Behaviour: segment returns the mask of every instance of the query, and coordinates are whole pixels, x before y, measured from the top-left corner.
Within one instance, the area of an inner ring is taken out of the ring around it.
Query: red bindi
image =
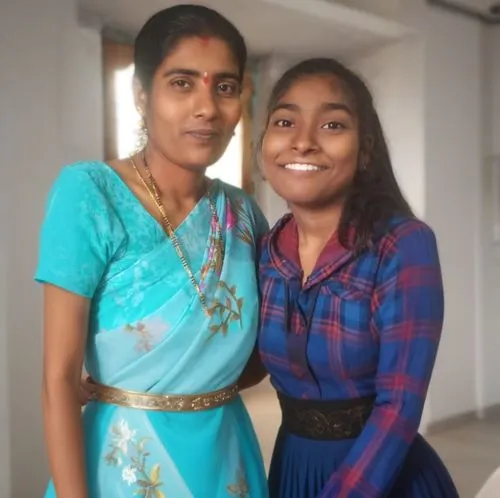
[[[210,37],[208,36],[201,36],[200,39],[203,46],[208,46],[210,42]]]

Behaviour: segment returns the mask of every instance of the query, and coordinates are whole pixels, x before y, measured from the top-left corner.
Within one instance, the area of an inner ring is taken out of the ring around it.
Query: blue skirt
[[[279,432],[271,463],[269,478],[270,498],[316,498],[319,494],[332,474],[340,467],[356,439],[333,441],[320,441],[301,438],[287,433],[282,428]],[[460,498],[450,475],[438,455],[422,436],[418,435],[412,444],[403,466],[390,493],[385,498]]]

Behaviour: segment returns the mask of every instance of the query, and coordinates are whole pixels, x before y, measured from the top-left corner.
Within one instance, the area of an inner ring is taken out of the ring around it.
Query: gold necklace
[[[129,158],[137,176],[148,192],[160,213],[162,218],[162,224],[169,238],[170,238],[183,267],[199,297],[203,309],[207,316],[210,316],[205,295],[201,289],[200,285],[196,279],[182,250],[181,246],[174,229],[166,213],[160,194],[159,189],[147,163],[144,150],[143,153],[143,165],[147,176],[147,180],[144,178],[132,157]],[[216,208],[210,195],[207,189],[206,194],[212,215],[212,221],[216,228],[216,235],[211,242],[214,246],[214,254],[223,258],[224,256],[222,242],[222,231]]]

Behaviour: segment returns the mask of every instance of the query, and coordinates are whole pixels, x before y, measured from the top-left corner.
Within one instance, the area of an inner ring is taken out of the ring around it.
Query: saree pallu
[[[120,389],[153,394],[186,395],[214,392],[237,381],[255,345],[259,307],[256,276],[255,253],[258,233],[265,230],[265,224],[249,199],[239,190],[214,180],[210,190],[223,232],[224,259],[213,252],[212,240],[217,235],[207,197],[203,197],[175,232],[206,298],[209,310],[206,314],[172,244],[156,221],[148,214],[114,172],[101,163],[84,163],[86,172],[106,195],[105,202],[113,204],[104,221],[96,199],[85,199],[78,207],[86,206],[86,219],[97,219],[98,232],[114,239],[112,257],[107,263],[92,299],[85,367],[95,382]],[[83,413],[88,488],[90,498],[121,498],[136,496],[155,498],[266,498],[268,491],[259,446],[242,399],[238,396],[229,403],[213,409],[195,412],[172,412],[150,411],[91,401]],[[64,278],[51,277],[50,265],[44,264],[43,256],[51,251],[42,251],[37,280],[63,286]],[[41,243],[51,235],[50,220],[58,217],[48,212]],[[56,493],[51,483],[45,497],[54,498]]]

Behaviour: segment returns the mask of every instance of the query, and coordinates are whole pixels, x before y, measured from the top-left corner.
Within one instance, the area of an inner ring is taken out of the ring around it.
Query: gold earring
[[[143,151],[147,144],[148,140],[148,132],[146,120],[144,116],[144,112],[139,108],[137,108],[140,118],[137,128],[136,135],[136,153]]]

